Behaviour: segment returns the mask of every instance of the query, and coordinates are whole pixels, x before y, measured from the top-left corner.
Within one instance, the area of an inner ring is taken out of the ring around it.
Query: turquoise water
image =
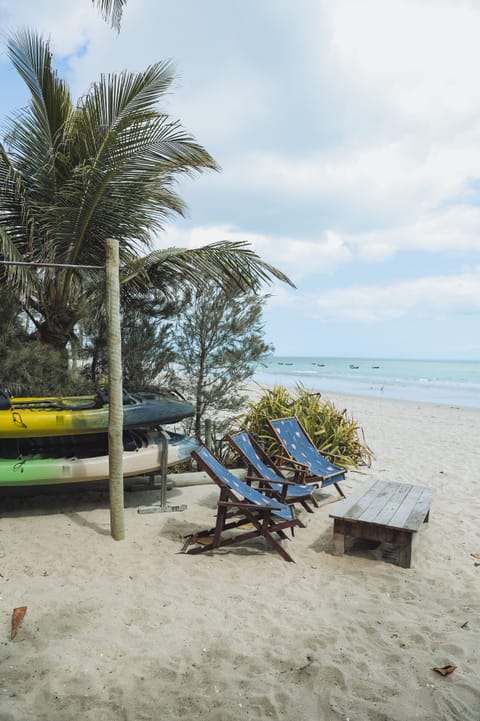
[[[292,387],[300,383],[313,390],[328,392],[350,393],[371,396],[480,408],[480,361],[411,360],[364,358],[337,358],[272,356],[259,366],[254,377],[255,381],[262,384],[274,384]]]

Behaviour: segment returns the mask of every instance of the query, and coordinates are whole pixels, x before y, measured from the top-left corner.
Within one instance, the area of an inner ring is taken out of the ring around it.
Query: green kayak
[[[24,486],[66,483],[109,479],[108,434],[94,436],[60,438],[57,447],[54,443],[55,439],[30,439],[26,441],[0,439],[0,486]],[[165,447],[161,431],[133,431],[124,432],[123,476],[135,476],[159,471],[162,463],[162,454]],[[167,451],[167,465],[173,465],[188,458],[198,445],[194,438],[174,433],[167,433],[168,438]],[[92,438],[91,445],[83,440]],[[69,455],[73,451],[75,455]]]

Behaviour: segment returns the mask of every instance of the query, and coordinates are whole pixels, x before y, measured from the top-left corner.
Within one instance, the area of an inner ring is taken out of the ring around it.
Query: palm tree
[[[103,303],[102,279],[98,269],[79,269],[73,266],[103,266],[105,241],[111,236],[119,240],[124,294],[142,292],[148,287],[159,289],[168,297],[173,295],[179,282],[200,285],[213,278],[225,286],[257,290],[261,284],[274,278],[291,283],[283,273],[266,263],[244,243],[220,242],[192,250],[173,248],[152,251],[152,236],[162,229],[168,216],[184,213],[184,204],[173,187],[178,176],[218,168],[212,157],[179,124],[157,108],[173,80],[171,63],[158,63],[137,74],[127,72],[102,76],[74,106],[67,85],[52,68],[49,44],[31,31],[22,31],[10,38],[8,46],[11,61],[30,91],[30,104],[10,119],[4,144],[0,144],[0,253],[5,261],[72,265],[68,268],[50,267],[8,266],[7,279],[18,295],[41,341],[59,349],[65,349],[79,320]]]

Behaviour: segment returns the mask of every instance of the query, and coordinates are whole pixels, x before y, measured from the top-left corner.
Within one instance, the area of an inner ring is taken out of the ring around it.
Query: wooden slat
[[[392,515],[389,525],[396,528],[403,528],[406,520],[412,512],[422,492],[422,487],[412,485],[409,490],[402,503],[397,508],[396,512]]]
[[[403,514],[398,512],[406,506],[410,508],[412,503],[414,504],[417,496],[416,487],[406,483],[389,483],[390,497],[382,510],[373,521],[383,526],[390,526],[393,528],[403,528],[403,525],[399,518],[395,523],[393,519]]]
[[[380,499],[375,499],[358,519],[363,522],[375,523],[381,525],[390,525],[389,521],[404,499],[410,488],[408,484],[392,483],[387,483]]]
[[[434,494],[433,489],[421,486],[412,486],[412,490],[408,495],[401,507],[398,508],[397,513],[393,516],[389,525],[394,527],[412,531],[417,531],[421,525],[430,508],[430,504]]]
[[[405,528],[410,528],[415,526],[419,528],[425,520],[429,512],[431,503],[435,494],[435,490],[427,487],[423,487],[423,491],[421,496],[411,514],[406,521]]]
[[[385,485],[385,482],[381,481],[373,481],[361,488],[353,495],[340,503],[336,504],[335,509],[328,515],[333,518],[347,518],[345,517],[355,518],[357,512],[365,507],[365,503],[369,502],[364,500],[364,499],[377,484]]]

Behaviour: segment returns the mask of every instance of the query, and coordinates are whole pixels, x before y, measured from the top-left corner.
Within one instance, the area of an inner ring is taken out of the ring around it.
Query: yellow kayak
[[[4,392],[0,392],[0,438],[15,438],[77,435],[106,432],[108,428],[108,397],[102,393],[90,396],[36,397],[10,397]],[[145,393],[124,394],[123,409],[123,428],[148,427],[172,423],[194,415],[194,406],[169,392]]]

